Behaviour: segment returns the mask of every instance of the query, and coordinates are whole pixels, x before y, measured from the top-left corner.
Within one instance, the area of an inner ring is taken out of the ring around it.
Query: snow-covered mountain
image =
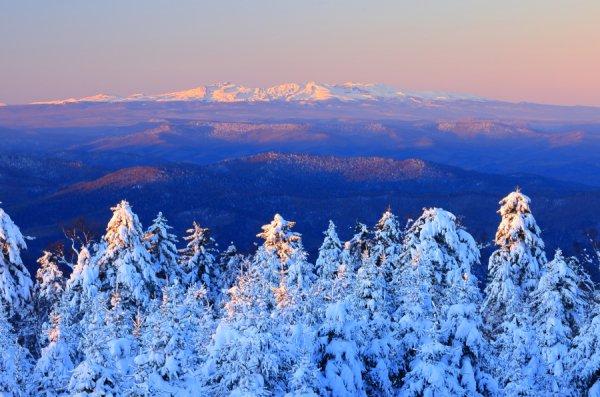
[[[94,102],[114,102],[155,101],[159,102],[178,101],[228,102],[303,101],[323,101],[330,100],[351,101],[400,100],[419,101],[468,99],[473,100],[482,99],[474,96],[439,92],[406,92],[385,84],[362,83],[322,84],[313,81],[302,84],[294,83],[286,83],[265,88],[255,87],[249,87],[232,83],[221,83],[201,86],[187,90],[153,95],[135,94],[125,97],[103,94],[79,98],[72,98],[35,102],[31,104],[64,104]]]

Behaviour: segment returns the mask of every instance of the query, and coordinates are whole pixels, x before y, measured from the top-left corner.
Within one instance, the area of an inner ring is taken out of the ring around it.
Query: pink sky
[[[154,93],[184,89],[211,82],[230,81],[248,85],[266,86],[284,82],[313,80],[334,83],[347,81],[380,82],[394,85],[401,89],[454,91],[513,101],[528,101],[548,103],[600,105],[600,2],[596,0],[505,1],[444,0],[419,2],[338,0],[324,1],[246,1],[204,2],[183,0],[175,6],[166,0],[85,2],[70,0],[62,2],[40,2],[24,0],[0,4],[0,68],[0,102],[21,103],[52,98],[89,96],[100,92],[123,95],[139,92]]]

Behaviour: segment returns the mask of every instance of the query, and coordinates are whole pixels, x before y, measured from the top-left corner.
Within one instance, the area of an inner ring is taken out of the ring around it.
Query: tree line
[[[495,238],[496,249],[489,258],[487,282],[483,290],[472,270],[481,263],[478,244],[451,212],[438,208],[425,208],[420,217],[403,227],[389,208],[372,228],[359,223],[351,239],[342,243],[333,222],[329,223],[315,262],[310,261],[292,222],[277,214],[257,235],[263,242],[252,255],[241,255],[232,244],[220,253],[208,230],[194,222],[180,244],[161,212],[146,230],[126,200],[116,205],[102,238],[79,245],[68,278],[61,271],[62,256],[44,250],[33,281],[20,256],[27,241],[7,213],[0,208],[0,395],[15,396],[354,396],[600,396],[600,298],[593,282],[575,257],[567,257],[558,249],[548,261],[539,228],[531,212],[529,197],[515,190],[500,201],[500,221]]]

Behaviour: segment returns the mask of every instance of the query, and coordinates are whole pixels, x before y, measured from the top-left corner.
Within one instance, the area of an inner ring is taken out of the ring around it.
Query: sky
[[[439,0],[341,1],[231,0],[114,0],[92,1],[70,0],[0,0],[0,101],[11,104],[58,98],[79,97],[102,93],[125,95],[141,92],[151,94],[187,89],[204,84],[227,81],[252,86],[267,86],[291,81],[300,82],[313,80],[325,83],[339,83],[347,81],[386,83],[410,91],[450,91],[506,100],[562,104],[600,105],[600,1],[596,0]]]

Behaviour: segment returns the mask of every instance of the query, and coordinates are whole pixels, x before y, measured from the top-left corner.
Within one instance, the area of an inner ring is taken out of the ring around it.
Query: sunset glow
[[[126,97],[138,92],[150,93],[173,92],[216,82],[230,81],[250,87],[266,87],[287,82],[315,81],[333,84],[354,81],[390,84],[403,90],[459,92],[513,101],[528,101],[545,103],[600,105],[600,3],[596,1],[528,1],[480,2],[467,0],[412,2],[384,1],[363,2],[359,1],[232,1],[224,2],[182,1],[175,4],[166,1],[46,2],[27,0],[15,2],[0,1],[0,94],[0,102],[13,104],[60,98],[83,97],[104,93]]]

